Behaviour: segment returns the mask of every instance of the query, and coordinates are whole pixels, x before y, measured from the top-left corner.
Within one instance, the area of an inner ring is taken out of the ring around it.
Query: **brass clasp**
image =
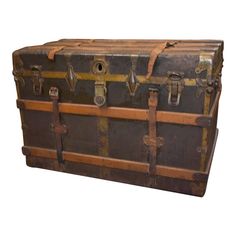
[[[106,103],[106,95],[107,91],[106,86],[106,82],[104,81],[95,81],[95,91],[94,102],[97,106],[101,107],[102,106]]]
[[[41,76],[41,66],[39,66],[35,65],[31,67],[32,75],[33,91],[34,94],[37,95],[41,95],[42,93],[43,84],[44,80]]]

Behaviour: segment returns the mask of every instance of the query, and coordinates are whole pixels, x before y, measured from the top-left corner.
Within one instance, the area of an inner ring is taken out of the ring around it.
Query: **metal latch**
[[[44,80],[41,76],[41,66],[35,66],[35,65],[31,67],[32,75],[33,91],[34,94],[37,95],[41,95],[42,93],[43,84]]]
[[[95,81],[95,91],[94,102],[97,106],[101,107],[102,106],[106,103],[106,95],[107,91],[106,86],[106,82],[104,81]]]
[[[169,92],[168,97],[168,104],[174,106],[178,106],[180,102],[180,99],[182,91],[184,88],[184,83],[183,76],[184,76],[182,73],[170,72],[168,74],[167,88]]]

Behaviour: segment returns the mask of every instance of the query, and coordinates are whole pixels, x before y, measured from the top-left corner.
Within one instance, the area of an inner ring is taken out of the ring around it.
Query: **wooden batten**
[[[95,105],[80,104],[66,103],[59,103],[59,112],[71,114],[93,116],[104,117],[120,119],[137,120],[141,120],[145,121],[148,120],[148,110],[144,109],[129,108],[119,107],[108,107],[100,108]],[[178,124],[186,125],[199,126],[206,126],[198,122],[200,118],[210,118],[206,115],[190,113],[175,112],[163,111],[156,111],[156,121],[158,122]],[[40,111],[48,112],[52,112],[52,102],[18,99],[17,104],[18,108],[22,109]]]
[[[63,160],[78,163],[93,165],[103,167],[119,169],[137,172],[145,173],[149,173],[149,163],[145,163],[133,161],[123,160],[114,158],[98,156],[71,152],[64,151],[62,152]],[[192,181],[202,181],[202,182],[206,181],[209,172],[203,172],[192,170],[159,165],[156,165],[156,167],[154,175],[159,176],[174,178]],[[55,150],[35,147],[24,146],[22,149],[24,155],[29,156],[33,158],[34,157],[47,158],[57,160],[57,154]]]

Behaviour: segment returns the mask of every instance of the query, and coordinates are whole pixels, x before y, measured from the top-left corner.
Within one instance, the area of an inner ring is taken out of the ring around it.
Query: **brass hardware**
[[[78,80],[78,76],[74,71],[73,67],[69,62],[67,65],[68,69],[67,67],[67,73],[65,77],[67,83],[71,92],[75,92],[76,85]]]
[[[168,104],[174,106],[178,106],[180,102],[181,94],[185,84],[184,85],[183,75],[182,73],[170,72],[168,73],[169,77],[169,78],[167,82],[167,88],[169,92],[168,97]]]
[[[96,59],[93,63],[92,68],[92,72],[95,74],[106,74],[107,72],[107,67],[108,67],[105,61],[105,60],[100,59]]]
[[[200,145],[199,148],[198,146],[196,150],[197,152],[203,154],[201,153],[207,154],[207,152],[208,148],[206,147],[202,148]]]
[[[98,136],[99,138],[97,143],[98,145],[98,151],[99,155],[104,156],[108,156],[109,154],[109,139],[108,135],[109,125],[109,118],[105,117],[97,117],[97,130]]]
[[[223,66],[223,59],[219,64],[216,70],[215,79],[214,85],[216,89],[220,90],[222,89],[222,85],[221,81],[222,71],[221,73]]]
[[[211,117],[205,116],[203,114],[203,116],[196,119],[196,122],[198,126],[203,127],[210,127],[212,123],[212,118]]]
[[[128,88],[130,95],[131,96],[135,96],[135,93],[139,85],[139,83],[136,77],[136,75],[134,71],[132,70],[131,70],[128,76],[127,80],[126,85]]]
[[[135,93],[139,85],[139,81],[137,79],[136,73],[135,73],[137,62],[138,57],[136,56],[132,57],[131,58],[131,63],[132,63],[130,72],[127,78],[126,85],[129,91],[130,95],[131,96],[135,96]]]
[[[197,90],[197,97],[201,97],[199,96],[204,92],[211,93],[214,91],[215,83],[212,73],[212,60],[213,60],[211,55],[204,52],[203,52],[200,54],[199,63],[195,69],[195,73],[197,74],[196,81],[198,87]],[[206,71],[206,78],[204,79],[200,78],[200,74],[205,71]]]
[[[146,84],[161,85],[166,85],[166,84],[168,80],[168,76],[161,76],[151,77],[147,80],[145,75],[136,75],[137,81],[141,84]],[[127,81],[127,75],[121,74],[110,74],[107,72],[106,74],[102,75],[102,79],[107,82],[122,82],[126,83]],[[65,80],[66,72],[58,71],[41,71],[41,75],[45,80],[50,79],[60,79]],[[78,78],[81,80],[85,80],[94,81],[98,80],[98,75],[96,74],[91,73],[75,72],[75,74],[80,77]],[[182,80],[184,80],[185,86],[195,87],[196,85],[196,80],[192,78],[186,78],[186,77]],[[29,76],[30,78],[32,76],[32,72],[29,70],[23,70],[22,76],[24,76],[26,81],[27,80]]]
[[[50,97],[58,99],[59,93],[58,88],[56,87],[51,87],[49,90],[49,95]]]
[[[16,102],[17,108],[21,109],[25,109],[25,105],[22,101],[18,100]]]
[[[24,70],[23,65],[23,61],[22,61],[20,56],[19,54],[15,54],[13,57],[13,65],[14,69],[13,67],[13,73],[12,71],[14,78],[14,79],[16,83],[18,96],[19,96],[19,86],[24,87],[25,85],[25,81],[23,77]]]
[[[101,107],[102,106],[106,103],[106,95],[107,91],[106,86],[106,82],[104,81],[95,81],[95,93],[94,102],[97,106]]]
[[[205,92],[204,101],[204,105],[203,114],[205,115],[209,114],[210,102],[210,95],[214,90],[214,86],[215,82],[213,76],[213,55],[207,52],[201,52],[200,55],[199,59],[199,63],[195,70],[195,72],[197,75],[196,81],[198,85],[197,94],[197,96],[199,96],[204,92]],[[202,135],[202,145],[201,143],[202,150],[206,149],[208,145],[208,130],[207,128],[203,128]],[[204,171],[205,168],[207,157],[206,153],[202,152],[201,151],[200,169]],[[201,125],[205,123],[210,125],[211,124],[211,120],[205,119],[203,118],[198,121]],[[200,77],[201,72],[206,72],[206,74],[204,80]]]
[[[163,137],[156,137],[156,139],[149,139],[151,138],[147,135],[146,134],[143,138],[143,140],[144,144],[148,146],[152,145],[157,147],[158,148],[162,147],[163,146],[165,142]]]
[[[23,77],[21,72],[19,71],[15,71],[17,70],[13,71],[14,81],[15,79],[16,84],[18,84],[22,87],[25,87],[25,81]]]
[[[95,90],[94,103],[99,107],[101,107],[105,105],[106,101],[106,95],[107,91],[106,86],[106,82],[104,78],[105,75],[108,71],[108,66],[105,60],[105,57],[103,56],[94,56],[94,60],[92,66],[92,71],[96,78],[95,85]]]
[[[43,84],[44,80],[41,76],[41,66],[39,66],[35,65],[31,67],[32,75],[33,91],[34,94],[37,95],[41,95],[43,91]]]

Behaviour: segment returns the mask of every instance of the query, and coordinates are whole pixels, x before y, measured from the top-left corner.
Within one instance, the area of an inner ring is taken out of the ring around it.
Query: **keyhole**
[[[99,64],[98,62],[97,67],[98,72],[102,72],[103,70],[103,66],[100,62]]]
[[[100,60],[99,61],[95,61],[93,64],[93,65],[92,69],[93,73],[98,74],[105,74],[107,69],[106,66],[105,62],[104,62]]]

